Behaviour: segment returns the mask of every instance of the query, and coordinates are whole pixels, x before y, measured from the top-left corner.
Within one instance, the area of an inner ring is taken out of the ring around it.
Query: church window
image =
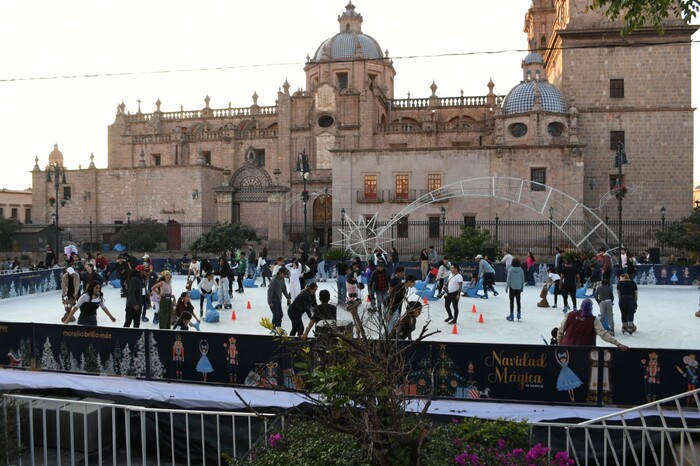
[[[623,131],[611,131],[610,134],[610,150],[617,150],[618,144],[621,141],[624,145],[625,139],[625,132]]]
[[[68,200],[70,200],[72,196],[71,186],[63,186],[63,199]]]
[[[338,74],[337,72],[338,89],[340,90],[344,90],[348,88],[348,73],[344,72],[339,72]]]
[[[325,114],[319,116],[317,121],[320,128],[328,128],[332,126],[335,122],[334,118],[330,115]]]
[[[30,224],[32,223],[31,210],[30,208],[26,208],[25,211],[25,222],[26,224]]]
[[[211,151],[202,151],[202,155],[204,162],[205,165],[211,165]]]
[[[18,217],[18,209],[16,208],[12,208],[11,211],[11,219],[15,219],[15,221]]]
[[[364,199],[372,200],[377,199],[377,175],[364,175]]]
[[[428,174],[428,191],[433,191],[441,188],[442,186],[442,178],[441,174]]]
[[[545,187],[546,183],[546,168],[535,167],[537,168],[531,168],[531,181],[534,183],[531,183],[531,191],[545,191]]]
[[[161,155],[159,154],[152,154],[152,162],[154,166],[160,166],[161,164]]]
[[[404,200],[409,198],[409,176],[406,174],[396,175],[395,182],[395,195],[396,199],[400,199]]]
[[[549,123],[547,129],[549,134],[553,137],[557,137],[561,136],[563,132],[564,126],[562,123],[558,122],[551,122],[553,123]]]
[[[610,98],[624,98],[624,79],[610,79]]]
[[[4,208],[0,207],[0,218],[4,218],[5,217],[4,214]]]
[[[232,205],[232,223],[240,223],[240,204],[235,202]]]
[[[440,238],[440,216],[428,216],[428,237],[432,239]]]
[[[526,135],[528,131],[527,125],[523,123],[515,123],[511,125],[510,124],[509,130],[512,136],[518,138],[522,137]]]
[[[408,217],[401,217],[396,224],[396,234],[397,238],[409,238]]]
[[[256,152],[256,158],[257,164],[260,168],[265,166],[265,150],[263,149],[257,149]]]
[[[468,214],[463,216],[463,223],[464,227],[472,228],[476,228],[476,216],[472,214]]]

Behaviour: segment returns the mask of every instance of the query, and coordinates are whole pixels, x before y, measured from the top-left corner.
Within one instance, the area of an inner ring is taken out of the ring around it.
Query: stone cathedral
[[[598,216],[615,215],[616,203],[599,204],[619,179],[613,161],[619,142],[624,142],[630,163],[624,167],[622,184],[629,188],[625,201],[625,219],[656,220],[663,205],[670,220],[686,215],[692,204],[693,142],[693,109],[691,105],[691,35],[697,29],[674,19],[666,23],[664,36],[647,27],[621,38],[620,25],[586,9],[587,0],[533,0],[524,22],[529,52],[521,59],[521,82],[512,89],[496,92],[496,85],[485,77],[483,95],[440,96],[435,81],[423,97],[395,98],[396,69],[384,48],[362,28],[363,17],[350,2],[338,17],[338,33],[329,38],[319,38],[319,47],[305,62],[306,88],[293,92],[285,80],[272,106],[260,106],[254,94],[250,106],[213,108],[207,95],[200,110],[162,108],[159,100],[148,111],[117,105],[115,119],[108,129],[108,168],[69,169],[61,196],[70,197],[72,203],[61,211],[62,223],[84,223],[88,217],[101,224],[122,222],[127,209],[133,218],[150,218],[165,222],[240,222],[254,226],[273,252],[287,251],[293,239],[285,225],[303,223],[305,207],[313,236],[325,244],[338,239],[328,226],[340,220],[341,210],[353,218],[373,216],[385,221],[423,194],[458,181],[482,177],[516,177],[553,187],[597,210]],[[449,221],[490,219],[527,220],[539,218],[534,212],[507,205],[503,200],[465,198],[430,204],[401,221],[439,221],[443,206]],[[53,185],[47,182],[45,163],[64,163],[57,146],[47,160],[37,160],[33,173],[33,221],[51,223]],[[539,185],[531,184],[532,196],[545,196]],[[170,179],[166,192],[153,179]]]

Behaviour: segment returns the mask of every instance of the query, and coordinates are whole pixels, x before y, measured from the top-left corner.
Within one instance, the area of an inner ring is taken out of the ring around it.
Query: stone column
[[[288,241],[284,235],[283,224],[286,217],[284,210],[285,199],[290,188],[278,184],[274,184],[269,186],[267,190],[269,211],[268,220],[268,245],[269,256],[283,255],[288,249]]]

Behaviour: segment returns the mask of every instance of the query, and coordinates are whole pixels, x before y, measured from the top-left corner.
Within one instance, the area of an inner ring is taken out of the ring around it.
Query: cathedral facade
[[[66,170],[70,205],[61,212],[63,223],[122,223],[128,210],[132,217],[182,222],[240,222],[254,226],[271,251],[288,250],[291,237],[284,224],[301,224],[307,215],[313,236],[325,243],[339,239],[322,226],[340,222],[341,215],[388,220],[424,194],[459,181],[493,177],[521,178],[532,182],[528,195],[538,199],[548,195],[541,185],[551,186],[591,208],[601,217],[615,215],[616,203],[600,203],[617,184],[626,187],[625,219],[657,219],[662,206],[671,220],[687,214],[692,204],[693,142],[693,109],[691,105],[690,35],[697,29],[672,20],[661,37],[650,27],[621,38],[620,25],[586,9],[586,0],[533,0],[525,19],[529,53],[521,60],[522,81],[506,94],[494,93],[494,82],[484,82],[484,95],[440,97],[435,83],[426,97],[398,99],[394,96],[395,71],[392,60],[373,37],[362,31],[362,16],[350,2],[338,18],[339,33],[323,41],[305,64],[306,88],[293,92],[285,81],[273,106],[259,106],[255,94],[249,107],[211,108],[208,95],[200,110],[163,111],[159,100],[150,114],[139,107],[133,114],[121,103],[108,133],[108,169]],[[547,217],[501,199],[464,197],[431,204],[412,212],[400,221],[469,221],[486,219],[529,220]],[[51,223],[53,187],[37,160],[33,173],[33,221]],[[621,181],[613,161],[622,142],[628,158]],[[56,146],[48,162],[62,164],[62,156]]]

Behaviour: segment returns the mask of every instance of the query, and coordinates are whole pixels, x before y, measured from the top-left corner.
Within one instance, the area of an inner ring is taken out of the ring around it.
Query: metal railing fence
[[[691,391],[576,424],[566,424],[551,422],[538,422],[532,423],[533,438],[540,439],[553,451],[565,450],[578,465],[614,466],[628,465],[683,466],[700,464],[700,435],[700,388]],[[554,441],[555,438],[564,438],[564,444]],[[564,435],[553,435],[558,431],[563,431]]]
[[[498,241],[502,249],[508,249],[516,256],[524,256],[531,251],[537,257],[551,255],[554,247],[571,248],[571,244],[564,234],[553,224],[546,220],[488,220],[474,222],[470,225],[489,231],[494,239]],[[443,251],[444,237],[458,237],[465,222],[459,221],[442,221],[435,219],[427,221],[410,221],[396,224],[391,227],[390,236],[393,240],[391,245],[397,248],[403,260],[409,260],[413,255],[417,258],[423,248],[433,244],[438,251]],[[123,224],[66,224],[60,226],[58,243],[62,245],[72,243],[77,245],[81,251],[111,251],[114,246],[113,235],[129,225]],[[639,254],[648,248],[660,248],[662,256],[680,255],[682,251],[660,244],[653,233],[668,226],[670,222],[654,221],[623,221],[623,243],[631,253]],[[46,244],[55,244],[55,231],[51,225],[32,225],[23,225],[12,234],[15,251],[25,253],[40,253],[45,251]],[[154,252],[178,254],[189,251],[190,244],[212,228],[215,223],[181,223],[179,227],[178,240],[179,248],[169,249],[169,243],[160,243]],[[350,227],[342,222],[318,222],[308,221],[307,226],[309,245],[315,241],[324,248],[331,247],[333,242],[343,240],[339,230]],[[292,250],[303,241],[305,228],[303,221],[283,224],[283,233]],[[605,219],[611,230],[618,233],[618,221]],[[611,246],[617,246],[612,234],[605,242]],[[377,222],[376,229],[385,226],[388,222]]]
[[[227,457],[240,457],[246,454],[260,438],[264,437],[270,423],[274,421],[274,415],[216,411],[153,408],[119,404],[106,400],[81,400],[12,394],[4,394],[2,420],[5,435],[2,440],[6,458],[5,464],[54,465],[68,464],[123,465],[139,464],[206,465],[228,465]],[[14,438],[6,434],[14,431]]]

